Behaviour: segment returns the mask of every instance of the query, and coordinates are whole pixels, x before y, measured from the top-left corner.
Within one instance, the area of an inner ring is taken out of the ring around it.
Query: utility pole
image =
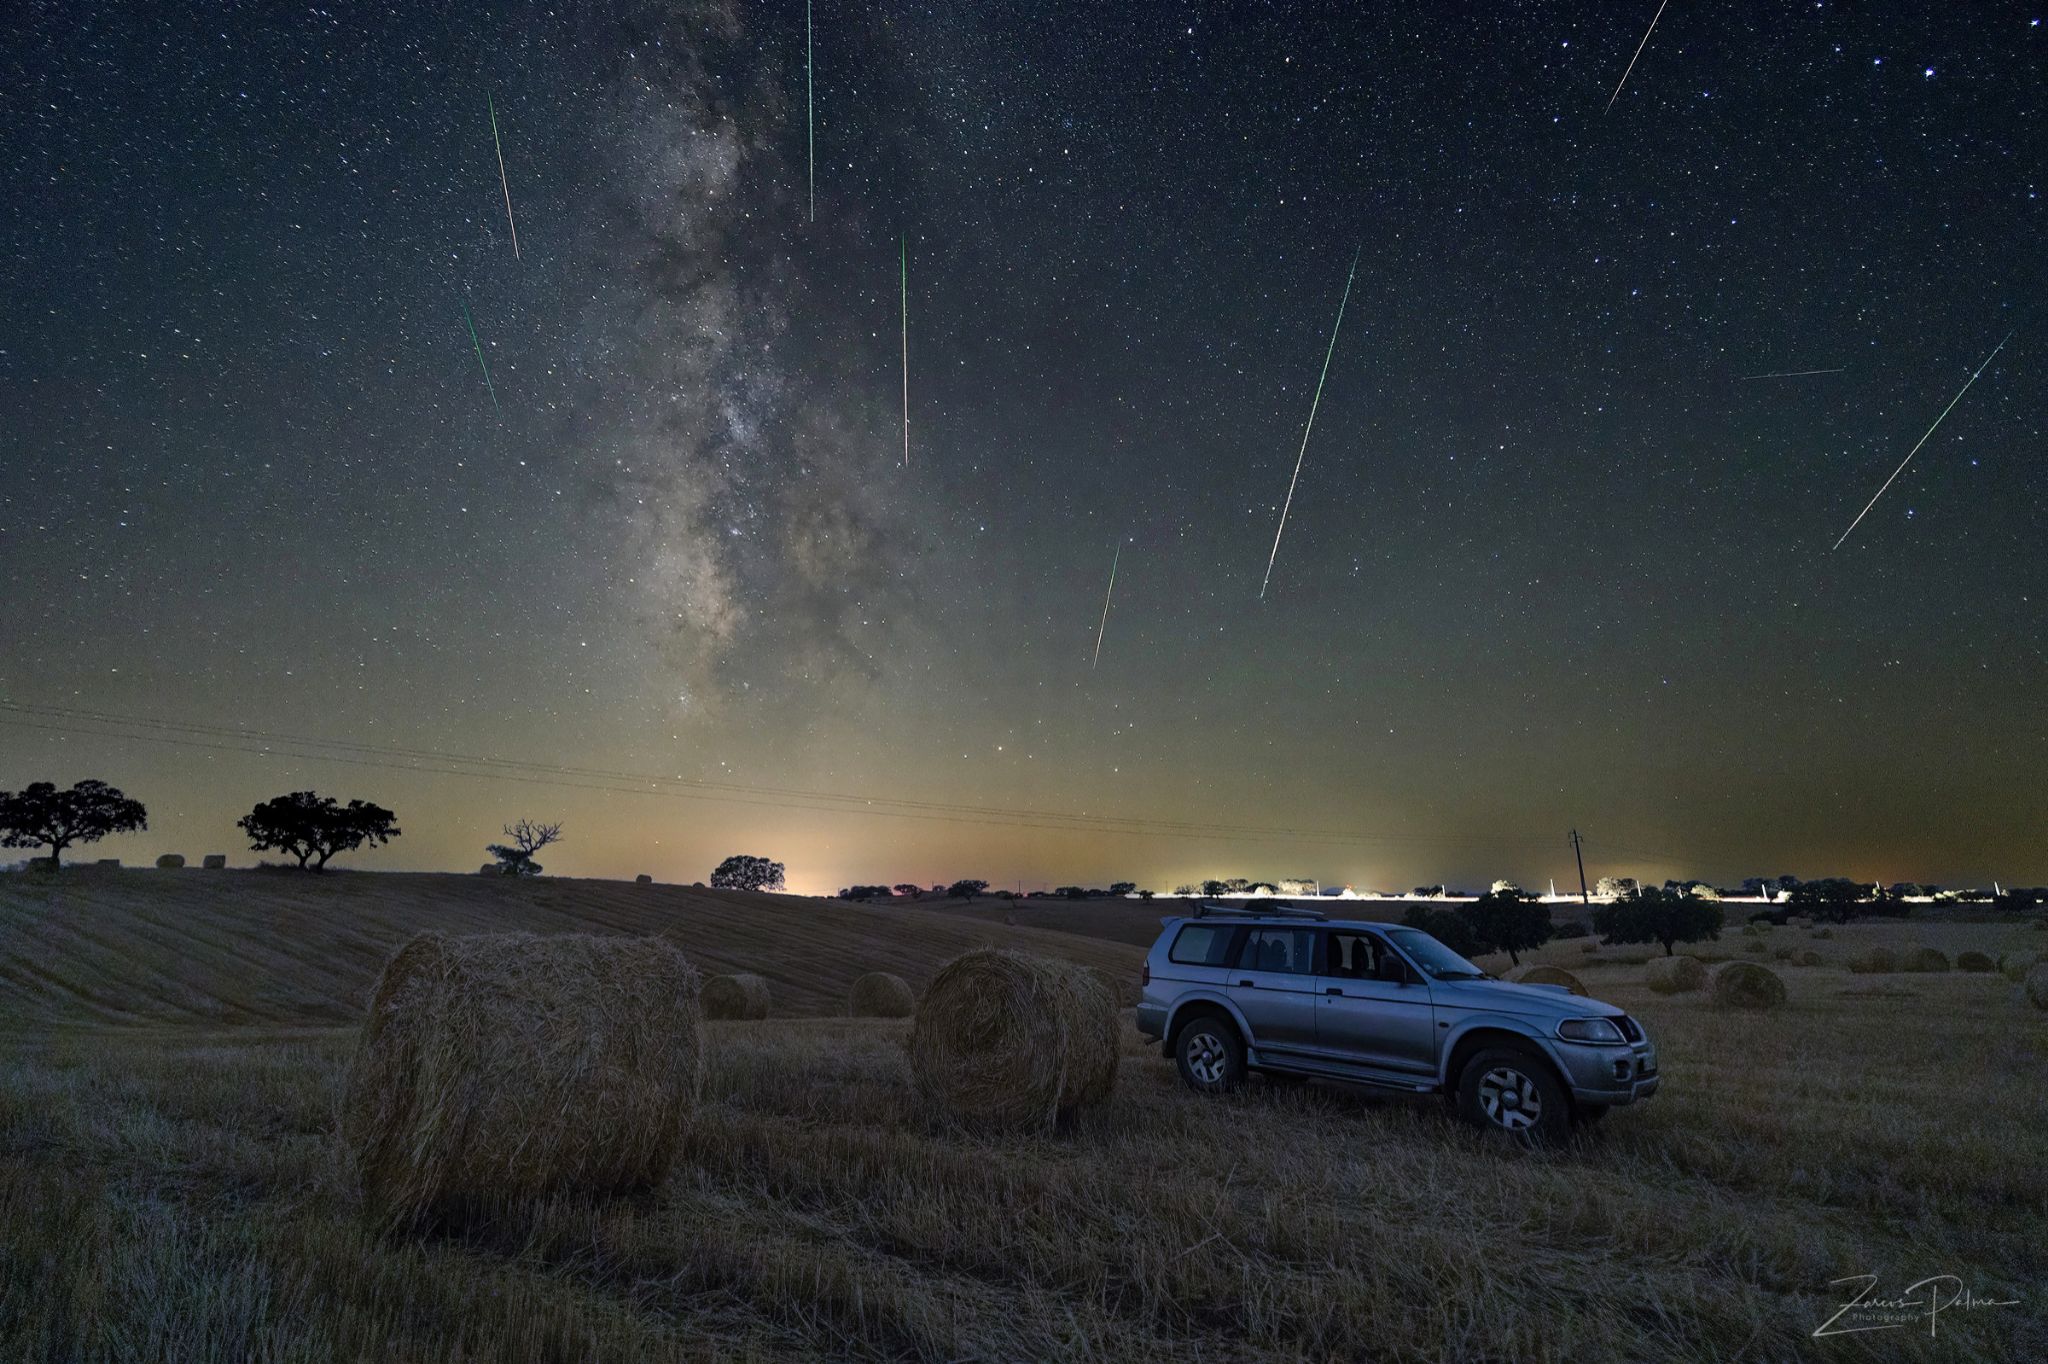
[[[1590,897],[1587,889],[1581,844],[1581,839],[1578,831],[1574,828],[1570,833],[1570,840],[1574,849],[1581,884],[1582,902],[1588,906],[1590,905]]]

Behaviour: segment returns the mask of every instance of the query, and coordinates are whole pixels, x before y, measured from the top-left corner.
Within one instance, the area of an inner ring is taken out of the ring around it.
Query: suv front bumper
[[[1618,1107],[1654,1096],[1662,1081],[1654,1047],[1645,1042],[1628,1048],[1554,1041],[1550,1045],[1576,1102]]]

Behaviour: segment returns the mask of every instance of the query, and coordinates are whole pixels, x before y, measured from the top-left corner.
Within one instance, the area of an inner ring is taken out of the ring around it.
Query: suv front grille
[[[1639,1025],[1630,1017],[1625,1014],[1615,1019],[1616,1024],[1625,1040],[1630,1043],[1635,1043],[1643,1040],[1644,1034]]]

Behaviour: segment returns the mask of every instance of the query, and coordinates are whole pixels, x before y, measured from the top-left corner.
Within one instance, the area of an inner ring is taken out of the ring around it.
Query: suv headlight
[[[1625,1041],[1618,1027],[1609,1019],[1600,1017],[1565,1019],[1556,1026],[1559,1038],[1579,1042],[1620,1044]]]

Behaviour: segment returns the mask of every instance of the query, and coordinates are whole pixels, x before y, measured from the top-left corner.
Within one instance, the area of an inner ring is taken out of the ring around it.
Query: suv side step
[[[1435,1081],[1418,1076],[1286,1056],[1279,1057],[1253,1049],[1247,1055],[1247,1067],[1256,1070],[1277,1070],[1300,1075],[1423,1093],[1437,1092],[1440,1087]]]

